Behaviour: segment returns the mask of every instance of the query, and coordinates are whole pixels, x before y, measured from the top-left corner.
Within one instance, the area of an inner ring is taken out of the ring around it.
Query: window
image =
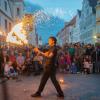
[[[11,23],[9,23],[9,33],[11,31],[11,27],[12,27]]]
[[[1,15],[0,17],[0,27],[1,25]]]
[[[20,14],[20,10],[21,9],[17,8],[17,16],[21,15]]]
[[[0,1],[0,7],[1,5],[1,0]]]
[[[7,20],[5,18],[5,28],[7,31]]]
[[[5,5],[5,9],[7,12],[7,2],[5,0],[4,5]]]

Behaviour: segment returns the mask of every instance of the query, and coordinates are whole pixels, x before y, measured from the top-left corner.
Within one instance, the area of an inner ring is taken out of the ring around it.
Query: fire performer
[[[40,84],[38,89],[36,93],[31,95],[31,97],[41,97],[41,94],[45,86],[48,79],[50,78],[56,89],[58,93],[58,95],[56,96],[64,98],[64,96],[63,91],[62,91],[60,86],[56,78],[56,66],[55,65],[57,53],[56,43],[57,41],[55,37],[50,37],[48,41],[49,45],[49,50],[48,51],[44,53],[39,50],[38,48],[34,48],[34,51],[37,52],[45,57],[46,59],[44,66],[44,71]]]

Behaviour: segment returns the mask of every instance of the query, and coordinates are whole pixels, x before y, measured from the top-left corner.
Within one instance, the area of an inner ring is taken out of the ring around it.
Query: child
[[[76,74],[77,72],[77,67],[74,61],[70,67],[70,71],[72,74]]]
[[[59,59],[58,65],[59,63],[59,68],[60,72],[65,72],[65,67],[66,69],[65,65],[66,65],[65,63],[65,59],[64,55],[61,55]]]
[[[68,72],[71,65],[71,57],[68,51],[67,53],[66,51],[65,55],[66,67],[67,65],[66,69]]]
[[[7,78],[11,78],[12,77],[13,78],[17,76],[18,75],[15,71],[12,65],[12,61],[11,63],[10,61],[6,63],[4,69],[4,74]]]
[[[84,73],[89,74],[90,74],[92,68],[92,64],[88,56],[87,55],[85,59],[84,57],[84,63],[83,61],[84,67]]]

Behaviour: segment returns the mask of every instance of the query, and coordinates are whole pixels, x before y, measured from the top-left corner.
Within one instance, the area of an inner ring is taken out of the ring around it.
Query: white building
[[[2,30],[5,34],[6,36],[6,33],[10,31],[13,24],[13,18],[10,6],[9,2],[11,1],[5,0],[0,0],[0,26],[1,32]]]
[[[23,0],[0,0],[0,43],[3,42],[3,43],[6,42],[6,38],[9,32],[11,31],[12,27],[15,27],[13,26],[21,22],[22,19],[24,14],[24,4]],[[36,45],[36,34],[35,33],[36,29],[35,31],[35,26],[33,25],[34,30],[32,31],[30,31],[32,32],[28,34],[28,40],[29,44]],[[2,32],[2,36],[1,34]]]
[[[21,20],[23,16],[24,12],[24,2],[23,1],[25,0],[7,0],[10,1],[10,4],[13,17],[14,24],[19,23]]]
[[[77,10],[76,21],[75,26],[72,27],[70,34],[70,42],[74,43],[79,42],[80,42],[80,23],[81,11],[79,10]]]
[[[80,38],[81,42],[88,43],[94,43],[93,35],[94,29],[96,25],[96,9],[95,8],[97,4],[97,0],[83,0],[82,4],[82,8],[80,22],[80,33],[81,31]]]
[[[58,43],[59,45],[63,45],[67,43],[70,43],[71,41],[71,36],[70,38],[71,34],[71,31],[76,22],[76,17],[77,16],[73,17],[73,19],[65,25],[65,26],[60,32],[59,31],[57,35]]]
[[[63,44],[68,43],[69,39],[69,38],[68,34],[67,34],[69,30],[67,26],[65,24],[65,27],[59,32],[58,32],[57,36],[57,40],[59,45],[65,45]]]
[[[5,42],[6,40],[7,33],[10,32],[15,22],[15,19],[17,19],[16,15],[17,16],[18,14],[18,18],[21,18],[23,9],[23,1],[21,0],[0,0],[0,30],[2,34],[3,35],[0,35],[1,38],[5,38],[1,40],[0,38],[0,42]]]

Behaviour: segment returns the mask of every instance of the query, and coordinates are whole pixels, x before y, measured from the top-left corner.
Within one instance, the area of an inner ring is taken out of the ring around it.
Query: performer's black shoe
[[[31,97],[41,97],[41,94],[37,92],[36,93],[31,95]]]
[[[64,94],[57,94],[57,97],[64,98]]]

